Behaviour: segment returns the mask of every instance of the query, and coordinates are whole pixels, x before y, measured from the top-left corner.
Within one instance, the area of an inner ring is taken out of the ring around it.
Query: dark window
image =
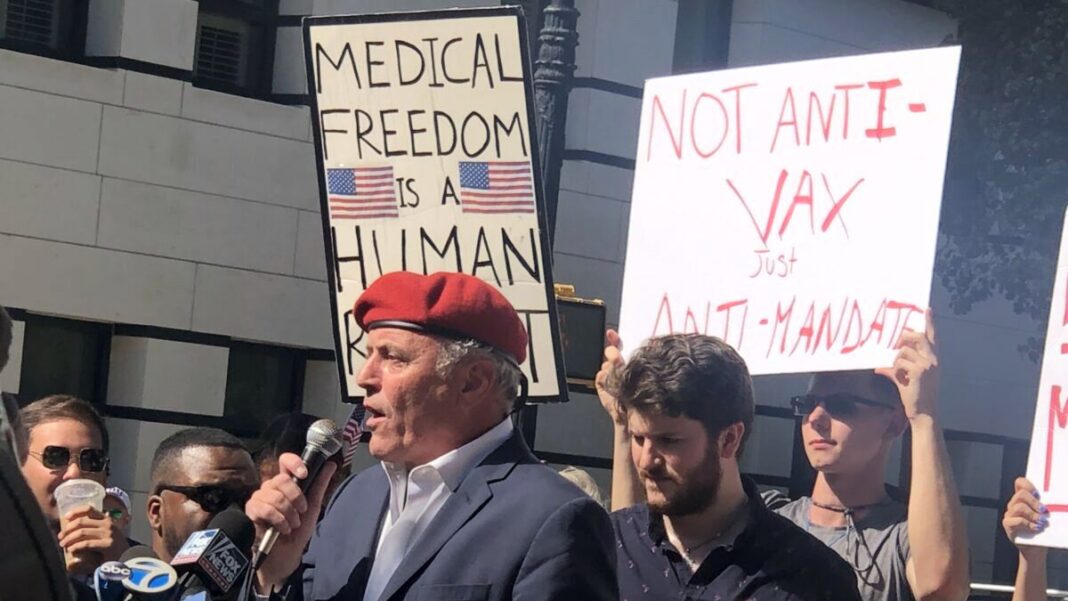
[[[602,302],[557,296],[558,317],[560,324],[560,337],[567,377],[569,384],[582,384],[592,390],[592,384],[601,365],[604,332],[606,327],[606,308]]]
[[[0,47],[26,52],[67,59],[79,57],[84,51],[85,25],[88,3],[75,0],[0,0]]]
[[[295,349],[245,343],[233,343],[230,350],[229,357],[224,416],[229,422],[239,424],[248,430],[261,431],[278,415],[300,409],[303,385],[304,353]]]
[[[26,314],[20,383],[19,399],[22,404],[53,394],[67,394],[76,396],[97,404],[103,404],[106,396],[106,380],[110,351],[111,325],[61,319]]]
[[[194,66],[194,83],[198,86],[248,96],[265,96],[270,94],[278,0],[200,0]]]
[[[56,40],[58,13],[56,3],[51,0],[7,0],[7,8],[5,16],[4,31],[5,37],[30,43],[51,46],[55,46]]]

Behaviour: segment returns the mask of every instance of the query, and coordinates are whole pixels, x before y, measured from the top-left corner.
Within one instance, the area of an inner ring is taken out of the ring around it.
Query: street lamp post
[[[552,247],[556,221],[560,176],[563,161],[564,137],[569,95],[575,69],[575,49],[578,44],[577,21],[580,12],[574,6],[574,0],[551,0],[544,10],[544,23],[538,36],[537,55],[535,62],[534,81],[537,139],[539,144],[542,185],[545,198],[547,233]]]
[[[568,100],[575,69],[575,49],[578,43],[577,22],[579,12],[574,6],[574,0],[550,0],[543,12],[544,21],[537,39],[534,78],[535,117],[543,193],[545,202],[547,234],[551,250],[553,244],[559,194],[560,172],[562,168]],[[528,404],[518,413],[518,426],[532,450],[535,445],[537,406]],[[533,0],[534,6],[540,6],[542,0]]]

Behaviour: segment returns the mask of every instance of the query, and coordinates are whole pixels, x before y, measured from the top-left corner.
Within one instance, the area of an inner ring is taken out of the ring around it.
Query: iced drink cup
[[[86,479],[73,479],[62,483],[54,490],[54,495],[60,520],[61,529],[65,528],[67,515],[74,510],[88,506],[99,512],[103,510],[103,502],[105,495],[105,488],[100,484],[94,481]],[[75,573],[80,573],[95,567],[91,557],[91,552],[80,552],[72,554],[64,550],[64,556],[68,571]]]

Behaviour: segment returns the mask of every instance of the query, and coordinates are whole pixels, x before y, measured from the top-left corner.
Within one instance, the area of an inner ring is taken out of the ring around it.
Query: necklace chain
[[[734,526],[735,522],[747,513],[748,509],[748,504],[744,504],[736,510],[734,515],[730,518],[721,530],[699,544],[687,546],[682,544],[681,538],[676,531],[675,535],[684,554],[689,555],[698,550],[720,539],[728,531]]]
[[[843,514],[847,516],[852,516],[859,512],[887,503],[885,500],[873,503],[849,507],[838,505],[825,504],[810,498],[810,503],[814,506],[826,510]]]

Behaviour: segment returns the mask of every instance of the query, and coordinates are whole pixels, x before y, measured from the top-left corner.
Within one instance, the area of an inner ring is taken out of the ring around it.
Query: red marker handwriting
[[[762,228],[749,202],[732,180],[728,178],[726,183],[748,214],[758,237],[766,249],[781,204],[783,192],[790,173],[784,168],[779,174],[771,200],[771,204]],[[782,240],[790,225],[797,209],[808,209],[809,233],[815,234],[815,205],[811,174],[806,170],[800,174],[791,203],[779,225],[778,236]],[[832,191],[827,175],[820,173],[829,207],[821,221],[819,231],[823,233],[827,232],[837,217],[848,237],[848,229],[841,214],[842,208],[865,179],[860,178],[850,186],[842,196],[836,197]]]

